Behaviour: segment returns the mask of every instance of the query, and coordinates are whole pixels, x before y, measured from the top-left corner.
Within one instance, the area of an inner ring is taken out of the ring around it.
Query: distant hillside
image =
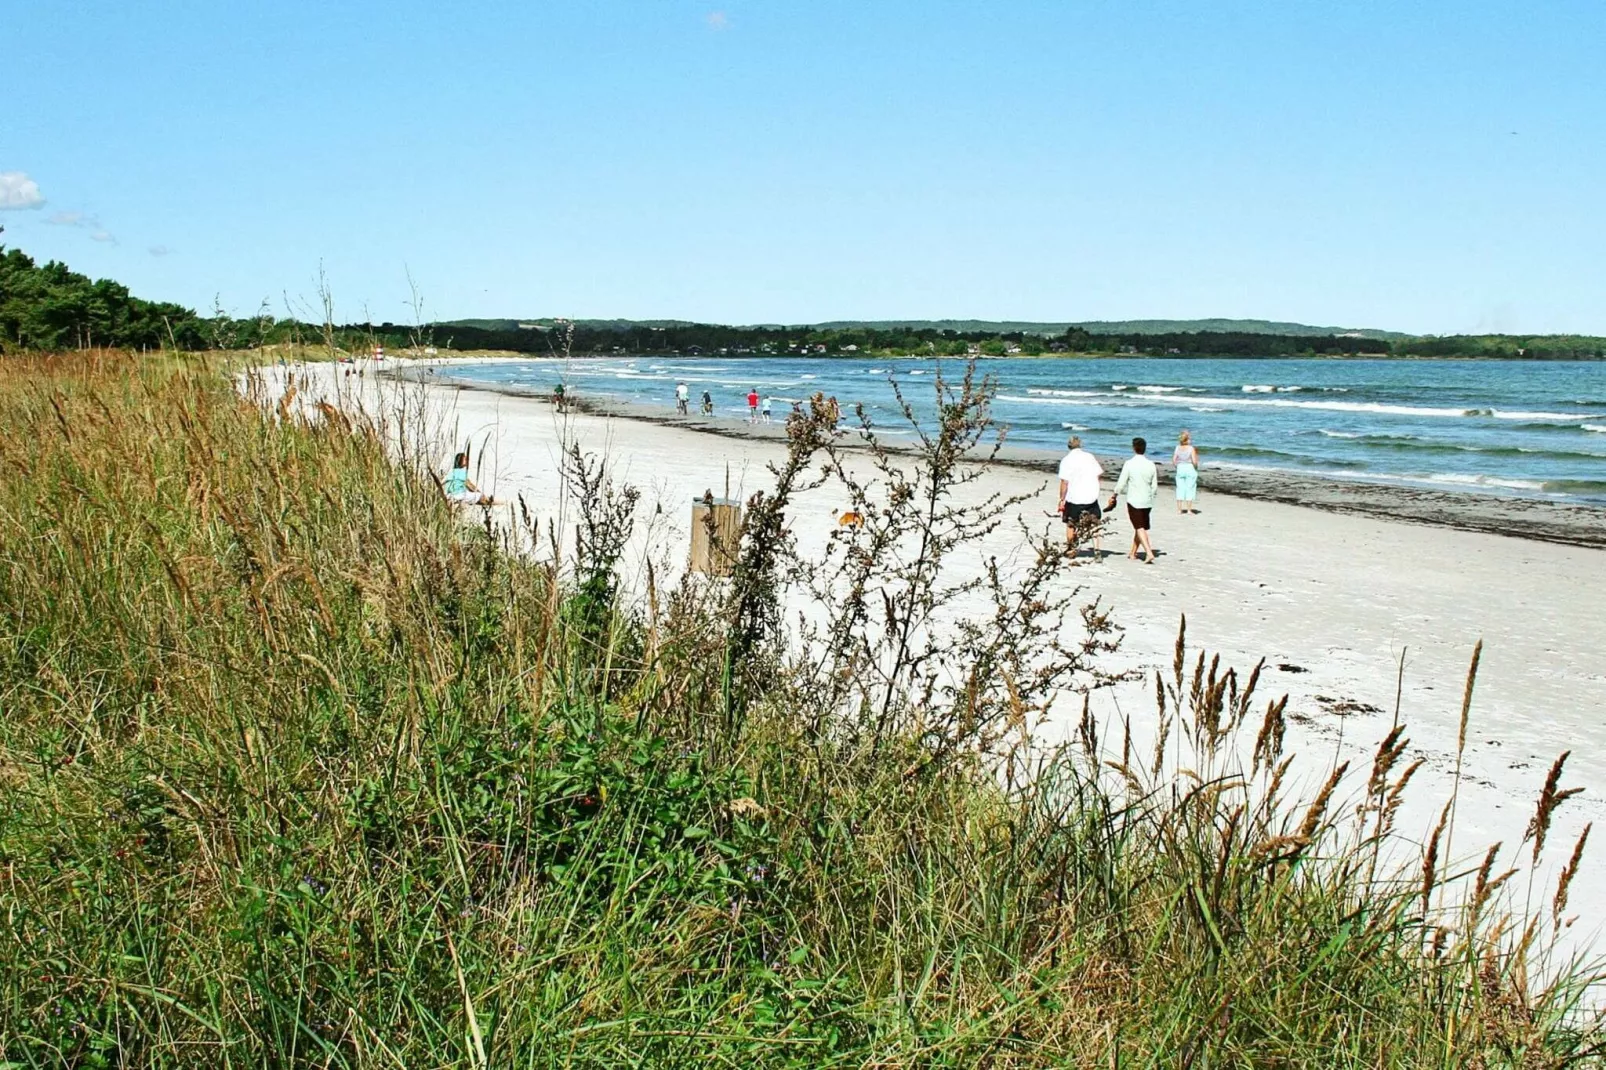
[[[1077,328],[1092,334],[1154,334],[1221,333],[1260,334],[1300,337],[1326,337],[1348,335],[1373,339],[1387,340],[1408,337],[1403,333],[1372,329],[1314,326],[1295,323],[1248,319],[1211,318],[1191,320],[1161,320],[1050,322],[962,320],[837,321],[812,325],[822,329],[870,328],[875,329],[921,329],[954,330],[959,332],[1022,333],[1050,336],[1062,335],[1068,329]]]
[[[458,319],[439,322],[433,325],[440,327],[463,327],[492,331],[512,331],[522,329],[543,329],[552,327],[557,321],[555,317],[533,317],[522,319]],[[697,325],[694,321],[678,320],[579,319],[573,321],[577,326],[595,330],[628,330],[636,328],[658,328],[687,327]]]
[[[1276,335],[1286,337],[1321,337],[1350,336],[1379,340],[1395,340],[1410,337],[1404,333],[1367,328],[1322,327],[1289,322],[1246,319],[1215,318],[1191,320],[1156,320],[1056,322],[966,320],[862,320],[832,321],[810,324],[749,324],[742,327],[769,329],[776,328],[830,330],[928,330],[994,334],[1017,333],[1055,337],[1074,327],[1092,334],[1149,335],[1196,333],[1228,333]],[[670,320],[583,319],[575,321],[577,325],[596,330],[628,330],[641,327],[670,328],[693,326],[692,321]],[[515,330],[525,325],[548,326],[554,321],[548,317],[521,319],[469,319],[449,321],[442,326],[458,326],[489,330]]]

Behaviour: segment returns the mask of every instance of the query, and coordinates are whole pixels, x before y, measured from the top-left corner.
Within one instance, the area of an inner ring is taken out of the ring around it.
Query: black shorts
[[[1099,505],[1096,501],[1089,503],[1063,503],[1062,518],[1066,527],[1075,527],[1088,523],[1097,524],[1102,518],[1102,513]]]
[[[1151,510],[1150,508],[1139,508],[1128,505],[1127,510],[1129,519],[1134,530],[1149,530]]]

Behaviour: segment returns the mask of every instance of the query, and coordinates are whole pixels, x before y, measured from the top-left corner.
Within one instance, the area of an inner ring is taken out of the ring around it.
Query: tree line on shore
[[[20,250],[0,248],[0,352],[53,351],[95,348],[204,350],[249,349],[270,346],[320,346],[331,351],[407,350],[504,351],[532,354],[832,355],[925,356],[1091,355],[1149,357],[1419,357],[1546,360],[1606,360],[1606,337],[1571,335],[1455,335],[1382,339],[1355,332],[1318,335],[1209,330],[1093,332],[1075,324],[1054,335],[1020,330],[957,330],[950,327],[905,325],[739,326],[687,323],[652,324],[627,321],[465,321],[424,324],[311,322],[271,314],[266,303],[255,316],[237,318],[218,307],[208,316],[180,304],[136,298],[124,285],[108,279],[93,280],[56,260],[40,264]]]

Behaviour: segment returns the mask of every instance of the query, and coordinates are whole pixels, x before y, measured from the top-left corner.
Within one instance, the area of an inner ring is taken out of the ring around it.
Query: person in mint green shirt
[[[443,489],[448,500],[454,504],[487,505],[496,504],[490,495],[482,493],[468,475],[469,456],[465,451],[455,455],[452,467],[443,483]]]
[[[1156,559],[1150,536],[1151,512],[1158,494],[1158,470],[1156,464],[1146,457],[1146,440],[1140,436],[1132,440],[1133,455],[1124,463],[1106,510],[1114,510],[1119,495],[1126,495],[1128,517],[1133,529],[1133,538],[1128,557],[1135,560],[1141,551],[1145,556],[1146,563],[1153,564]]]

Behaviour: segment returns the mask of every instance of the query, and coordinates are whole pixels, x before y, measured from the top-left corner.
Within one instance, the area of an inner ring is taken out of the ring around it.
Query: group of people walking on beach
[[[1133,536],[1127,557],[1153,564],[1157,558],[1150,535],[1152,512],[1158,496],[1159,466],[1147,456],[1147,442],[1142,436],[1132,439],[1132,455],[1124,462],[1112,493],[1101,509],[1102,463],[1083,446],[1079,436],[1072,435],[1067,443],[1069,451],[1059,464],[1058,513],[1065,526],[1067,543],[1073,552],[1091,537],[1094,560],[1101,559],[1104,514],[1114,510],[1119,497],[1124,495]],[[1175,470],[1175,498],[1180,516],[1196,514],[1200,458],[1189,431],[1182,430],[1171,460]]]
[[[748,423],[772,423],[772,399],[767,396],[761,396],[754,386],[746,395],[748,410]],[[678,382],[675,391],[677,413],[681,415],[689,415],[690,390],[685,381]],[[704,390],[700,399],[702,415],[711,417],[714,413],[714,402],[710,391]]]

